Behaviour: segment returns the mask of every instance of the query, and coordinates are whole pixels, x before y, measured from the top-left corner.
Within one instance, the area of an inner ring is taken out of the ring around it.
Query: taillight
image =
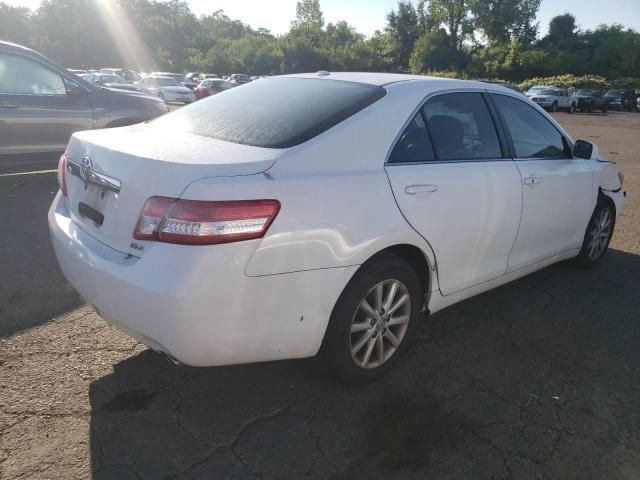
[[[67,196],[67,183],[66,179],[67,173],[67,163],[66,154],[63,153],[59,159],[57,177],[58,183],[63,195]]]
[[[225,243],[260,238],[264,236],[280,209],[280,203],[276,200],[218,201],[205,201],[181,200],[164,197],[151,197],[143,208],[134,232],[134,238],[140,240],[153,240],[170,243],[197,245],[205,245]]]

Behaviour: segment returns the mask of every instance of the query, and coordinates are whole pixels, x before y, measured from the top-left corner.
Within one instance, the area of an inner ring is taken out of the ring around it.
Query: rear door
[[[0,53],[0,153],[16,153],[36,151],[60,151],[64,149],[72,133],[76,131],[91,129],[93,125],[92,110],[88,99],[89,95],[84,89],[47,66],[29,58],[14,54]]]
[[[518,171],[513,161],[507,157],[505,149],[483,93],[466,91],[432,96],[408,123],[389,156],[386,169],[398,205],[409,223],[429,242],[435,253],[440,287],[443,294],[448,295],[500,276],[506,272],[509,254],[516,237],[521,211],[521,185]]]
[[[509,261],[509,271],[513,271],[580,246],[594,206],[592,202],[593,176],[588,160],[572,159],[570,144],[556,126],[534,107],[514,97],[498,94],[491,94],[505,126],[505,132],[513,150],[516,164],[521,178],[523,205],[521,225]]]

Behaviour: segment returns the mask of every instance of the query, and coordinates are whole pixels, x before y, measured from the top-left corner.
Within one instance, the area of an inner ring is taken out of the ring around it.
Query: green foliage
[[[516,38],[527,43],[534,41],[537,34],[538,26],[535,22],[536,14],[542,0],[475,0],[470,4],[475,20],[475,27],[481,30],[491,43],[508,43],[511,39]]]
[[[410,68],[413,73],[417,73],[455,69],[458,65],[459,60],[457,50],[451,46],[450,37],[443,28],[439,30],[425,32],[416,42],[410,58]]]
[[[388,38],[390,49],[390,54],[396,59],[396,63],[400,70],[404,70],[408,67],[411,54],[419,34],[418,21],[418,16],[412,4],[407,1],[399,1],[397,13],[394,9],[387,16],[387,26],[385,30]]]
[[[367,38],[344,21],[326,24],[319,0],[298,0],[289,32],[276,36],[261,28],[255,29],[218,11],[197,18],[184,0],[43,0],[36,11],[12,7],[0,1],[0,38],[29,46],[72,68],[94,68],[104,66],[123,66],[141,70],[201,71],[220,75],[241,72],[258,75],[320,70],[411,71],[415,73],[442,74],[466,78],[502,78],[509,82],[548,83],[571,87],[590,86],[640,89],[640,34],[619,25],[601,26],[593,31],[580,31],[571,13],[551,19],[548,35],[537,40],[535,18],[541,0],[401,0],[388,15],[384,29]]]
[[[32,39],[31,24],[31,12],[25,8],[14,7],[0,2],[0,40],[11,40],[17,43],[26,44],[30,44]]]
[[[520,83],[519,86],[524,92],[534,85],[551,85],[563,88],[588,88],[607,89],[612,87],[612,83],[605,78],[597,75],[591,75],[577,76],[570,74],[547,77],[536,77],[528,79]]]

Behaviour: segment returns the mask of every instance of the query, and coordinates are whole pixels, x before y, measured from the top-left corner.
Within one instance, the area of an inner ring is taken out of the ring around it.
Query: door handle
[[[0,108],[7,109],[15,109],[19,108],[19,105],[15,104],[4,103],[0,103]]]
[[[430,193],[438,191],[439,187],[436,185],[431,185],[426,184],[422,185],[414,185],[406,186],[404,190],[406,195],[416,195],[424,193]]]
[[[542,183],[542,179],[538,177],[526,177],[525,179],[524,177],[523,183],[526,185],[531,185],[538,184]]]

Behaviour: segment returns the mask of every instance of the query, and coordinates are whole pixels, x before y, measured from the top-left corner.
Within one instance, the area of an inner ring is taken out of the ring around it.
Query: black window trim
[[[390,147],[385,158],[384,166],[400,166],[434,164],[447,164],[509,161],[513,160],[507,138],[503,130],[502,123],[498,121],[497,113],[492,103],[487,97],[488,90],[475,88],[458,88],[454,89],[441,90],[427,94],[409,116],[400,129]],[[443,95],[457,93],[477,93],[481,95],[484,101],[494,126],[498,139],[502,155],[502,158],[478,159],[466,159],[442,160],[438,159],[427,120],[422,111],[427,102],[436,97]],[[402,137],[402,135],[410,123],[419,112],[424,121],[434,154],[435,160],[428,160],[417,162],[390,162],[391,154]]]
[[[574,159],[572,152],[573,150],[573,142],[552,122],[548,119],[544,113],[539,111],[535,106],[515,96],[505,94],[501,92],[488,92],[488,97],[498,119],[506,139],[512,161],[530,161],[553,160],[570,160]],[[563,141],[564,146],[569,151],[562,155],[543,157],[517,157],[512,138],[509,131],[505,126],[506,123],[501,113],[495,104],[494,97],[499,95],[505,97],[511,98],[522,103],[544,118],[560,135]]]

